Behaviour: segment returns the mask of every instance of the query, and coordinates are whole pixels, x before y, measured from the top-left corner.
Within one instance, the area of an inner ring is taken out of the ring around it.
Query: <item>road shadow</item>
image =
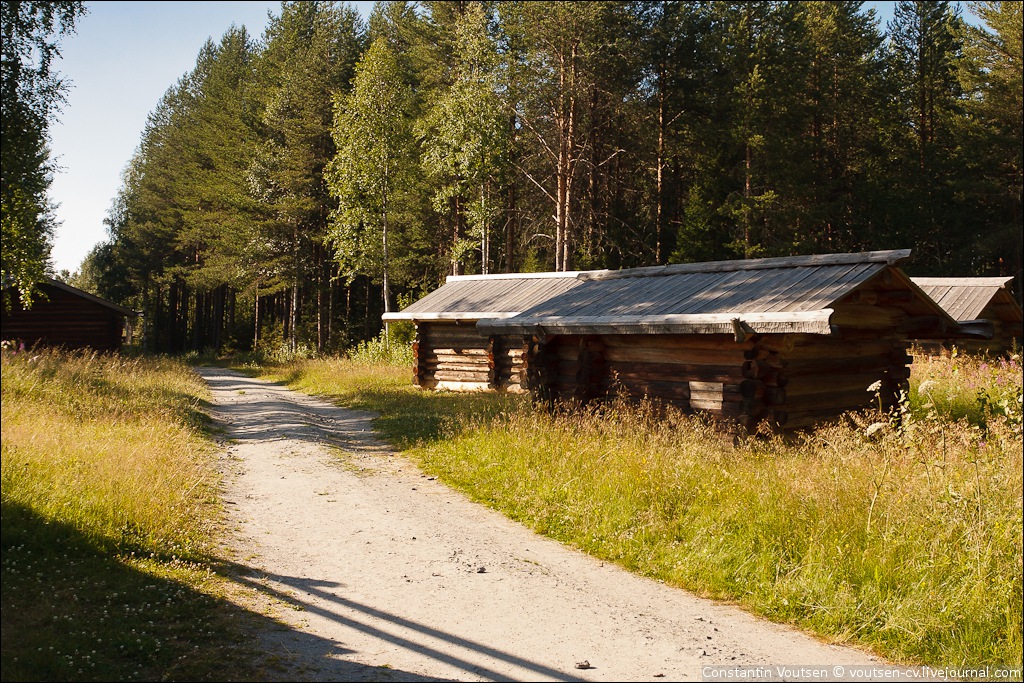
[[[169,681],[439,681],[446,680],[386,667],[369,666],[344,659],[354,653],[331,640],[296,631],[238,599],[249,583],[239,583],[232,564],[214,560],[209,568],[227,582],[214,591],[205,582],[202,590],[164,574],[150,563],[132,562],[130,551],[108,546],[68,524],[45,518],[24,504],[2,501],[2,591],[0,597],[3,644],[0,681],[138,680]],[[266,648],[257,634],[288,634],[304,653],[303,666],[297,666],[287,651]]]
[[[373,429],[374,414],[331,405],[321,400],[294,392],[281,385],[248,377],[227,369],[212,367],[204,367],[196,369],[213,392],[215,401],[210,407],[213,418],[224,429],[224,436],[238,443],[292,439],[315,444],[329,446],[360,455],[384,455],[391,452],[390,447],[378,438]]]
[[[460,636],[338,595],[330,590],[344,587],[337,582],[268,573],[236,562],[230,572],[238,582],[292,608],[323,617],[333,622],[444,665],[464,671],[476,678],[493,681],[536,680],[540,678],[571,682],[587,680],[563,671],[510,653],[501,649]],[[479,663],[480,655],[495,662],[513,666],[523,671],[522,678],[514,678]],[[294,594],[271,586],[268,582],[290,587],[337,607],[329,609],[300,598]],[[383,625],[409,631],[418,638],[400,636],[383,629]],[[336,661],[327,666],[344,667],[344,662]],[[427,644],[431,640],[440,642],[443,646]],[[342,674],[341,669],[327,674]],[[470,655],[475,655],[475,661],[471,661]]]

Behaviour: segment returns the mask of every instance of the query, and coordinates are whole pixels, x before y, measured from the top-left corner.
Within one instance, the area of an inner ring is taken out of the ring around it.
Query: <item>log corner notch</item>
[[[557,375],[558,358],[547,349],[546,339],[541,335],[524,335],[522,354],[523,363],[520,378],[521,386],[532,394],[534,405],[542,406],[550,410],[554,405],[556,398],[553,391],[554,379]]]
[[[756,432],[762,423],[766,423],[771,430],[784,429],[788,420],[786,387],[789,381],[786,370],[789,362],[784,356],[794,348],[795,343],[792,335],[762,336],[756,335],[751,338],[751,347],[743,351],[743,379],[739,385],[739,412],[735,419],[741,428],[750,433]]]
[[[415,334],[412,345],[413,373],[413,385],[420,388],[424,388],[425,372],[425,367],[420,358],[421,332],[420,325],[414,322]]]
[[[574,399],[583,405],[602,395],[601,386],[606,376],[606,370],[603,353],[606,345],[597,337],[593,336],[580,337],[577,359],[576,385]]]

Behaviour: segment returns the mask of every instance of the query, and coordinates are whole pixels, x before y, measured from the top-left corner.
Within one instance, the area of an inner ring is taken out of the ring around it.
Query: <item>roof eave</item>
[[[382,315],[382,321],[387,322],[405,321],[420,322],[446,321],[455,322],[461,322],[476,321],[482,319],[504,319],[520,314],[518,312],[471,311],[420,312],[407,311],[391,312]]]
[[[477,324],[477,329],[484,334],[540,334],[544,336],[574,334],[730,334],[735,335],[800,333],[829,335],[835,332],[830,322],[831,309],[794,313],[746,314],[732,313],[710,314],[689,314],[654,316],[610,316],[566,317],[557,316],[497,319],[481,319]]]

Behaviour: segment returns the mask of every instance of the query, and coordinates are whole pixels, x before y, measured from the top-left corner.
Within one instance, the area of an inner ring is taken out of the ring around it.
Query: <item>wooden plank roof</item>
[[[725,333],[797,333],[832,334],[831,318],[836,302],[885,271],[892,273],[894,287],[912,291],[909,314],[935,316],[956,329],[956,322],[894,266],[909,257],[910,249],[846,254],[836,254],[698,263],[609,271],[579,273],[580,284],[512,317],[482,319],[477,326],[482,333],[609,334],[652,333],[706,334]]]
[[[110,301],[52,278],[47,278],[45,283],[86,300],[105,307],[125,316],[138,316],[138,312],[119,305]]]
[[[38,283],[45,296],[45,287],[51,287],[57,289],[87,301],[109,309],[119,314],[127,316],[138,316],[139,312],[126,308],[108,300],[72,286],[53,278],[47,277]],[[40,298],[36,300],[46,304],[45,298]]]
[[[449,276],[444,285],[401,311],[384,314],[381,318],[386,322],[404,320],[428,321],[432,320],[473,321],[483,318],[506,318],[517,314],[581,284],[580,272],[549,272],[454,276]]]
[[[1022,321],[1021,308],[1009,293],[1008,285],[1013,277],[964,277],[962,278],[911,278],[913,282],[934,300],[954,318],[959,321],[978,320],[991,316],[996,319],[1014,322]]]

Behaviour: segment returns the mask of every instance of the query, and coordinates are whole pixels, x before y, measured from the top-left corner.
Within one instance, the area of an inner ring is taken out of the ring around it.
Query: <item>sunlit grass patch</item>
[[[197,429],[202,422],[199,403],[206,398],[205,387],[183,365],[157,361],[49,353],[32,358],[22,354],[3,359],[3,500],[22,505],[44,518],[68,524],[109,550],[142,550],[178,555],[202,551],[208,532],[210,487],[217,482],[210,462],[211,444]]]
[[[219,517],[212,443],[204,431],[206,419],[201,409],[207,395],[203,382],[180,361],[45,352],[2,355],[2,614],[4,638],[3,680],[212,680],[255,669],[252,662],[240,659],[239,621],[245,613],[221,598],[227,584],[214,570],[214,528]],[[221,667],[229,661],[235,673]]]
[[[955,351],[949,356],[936,357],[920,354],[916,355],[913,367],[910,402],[912,408],[922,414],[933,413],[955,419],[966,418],[975,424],[984,425],[991,416],[1003,417],[1020,426],[1024,398],[1021,393],[1022,364],[1019,354],[993,356],[965,354]]]

